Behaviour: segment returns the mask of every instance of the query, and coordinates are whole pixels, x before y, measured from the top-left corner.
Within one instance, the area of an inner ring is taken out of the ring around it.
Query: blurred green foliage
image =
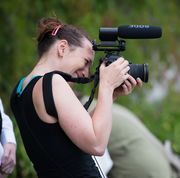
[[[121,54],[134,63],[148,63],[150,74],[149,83],[144,85],[142,89],[136,89],[130,96],[120,98],[117,102],[126,106],[136,113],[145,124],[162,142],[166,139],[172,140],[174,150],[180,154],[180,142],[179,138],[180,132],[180,109],[179,111],[180,101],[179,96],[180,90],[177,84],[179,80],[180,58],[180,45],[179,41],[180,37],[180,23],[179,18],[180,14],[179,9],[180,1],[176,0],[166,1],[168,0],[138,0],[134,1],[130,0],[68,0],[53,0],[49,1],[45,0],[32,1],[28,0],[1,0],[0,5],[0,58],[0,93],[7,112],[12,118],[14,125],[18,145],[17,150],[17,166],[13,173],[10,177],[27,178],[31,178],[36,177],[32,166],[25,152],[19,132],[16,123],[13,118],[9,105],[9,98],[15,84],[20,77],[26,75],[32,68],[36,62],[36,43],[35,39],[36,33],[36,24],[40,18],[55,15],[63,21],[79,26],[87,31],[93,39],[98,39],[98,31],[100,26],[110,26],[114,27],[126,24],[145,24],[162,26],[163,31],[163,35],[161,39],[155,40],[126,40],[126,51]],[[152,92],[157,83],[166,86],[167,90],[165,97],[157,101],[149,102],[147,98]],[[77,88],[85,94],[89,95],[92,87],[92,83],[86,86],[77,86]],[[166,77],[166,72],[175,67],[175,74],[170,79]],[[96,59],[92,70],[94,70],[100,57],[103,57],[104,53],[96,53]]]

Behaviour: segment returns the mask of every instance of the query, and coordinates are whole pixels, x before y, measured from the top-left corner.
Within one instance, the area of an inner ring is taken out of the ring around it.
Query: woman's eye
[[[86,58],[85,60],[85,64],[86,66],[89,62]]]

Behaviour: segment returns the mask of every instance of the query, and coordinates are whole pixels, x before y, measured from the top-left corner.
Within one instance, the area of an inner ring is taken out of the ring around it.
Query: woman
[[[90,155],[102,155],[106,148],[111,130],[112,114],[112,107],[113,99],[121,95],[126,95],[130,93],[137,84],[142,85],[141,79],[136,80],[127,73],[129,69],[127,60],[121,58],[107,67],[103,63],[100,68],[100,77],[98,93],[97,105],[91,117],[78,99],[67,81],[61,75],[51,73],[54,71],[60,71],[68,74],[75,78],[82,77],[88,77],[90,67],[93,61],[94,55],[91,42],[85,33],[73,26],[61,23],[57,18],[45,18],[40,20],[39,25],[39,33],[37,37],[39,60],[33,70],[25,77],[19,81],[13,92],[11,99],[11,106],[19,127],[27,153],[34,166],[39,178],[62,178],[90,177],[99,178],[101,176]],[[47,80],[43,80],[48,73],[52,76]]]

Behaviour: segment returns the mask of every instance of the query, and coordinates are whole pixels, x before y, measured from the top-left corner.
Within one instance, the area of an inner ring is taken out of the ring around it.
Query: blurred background
[[[5,106],[6,113],[11,116],[14,126],[17,142],[17,164],[13,174],[8,177],[12,178],[32,178],[36,177],[34,171],[30,162],[26,155],[15,120],[10,109],[9,102],[10,95],[14,86],[19,78],[27,74],[32,68],[36,62],[37,58],[35,36],[36,38],[36,26],[40,18],[53,16],[55,15],[64,22],[79,26],[87,31],[92,39],[98,40],[99,27],[117,27],[122,25],[135,24],[140,24],[160,26],[163,32],[162,37],[158,39],[126,39],[126,51],[122,52],[122,55],[131,62],[139,64],[147,63],[149,66],[149,82],[143,85],[142,89],[136,89],[132,94],[127,97],[122,97],[116,102],[125,106],[133,111],[158,138],[163,142],[168,138],[172,143],[173,148],[176,153],[180,154],[180,59],[180,13],[179,9],[180,5],[180,0],[174,0],[116,0],[53,0],[49,1],[45,0],[1,0],[0,5],[0,96]],[[92,84],[85,86],[76,86],[83,94],[90,95]],[[104,56],[104,52],[97,52],[94,65],[92,70],[95,70],[100,58]]]

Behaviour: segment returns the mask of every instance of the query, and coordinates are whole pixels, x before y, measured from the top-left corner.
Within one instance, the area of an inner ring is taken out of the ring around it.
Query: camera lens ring
[[[149,76],[148,71],[148,64],[143,64],[144,68],[143,67],[144,71],[144,80],[143,80],[146,84],[148,81],[148,74]]]

